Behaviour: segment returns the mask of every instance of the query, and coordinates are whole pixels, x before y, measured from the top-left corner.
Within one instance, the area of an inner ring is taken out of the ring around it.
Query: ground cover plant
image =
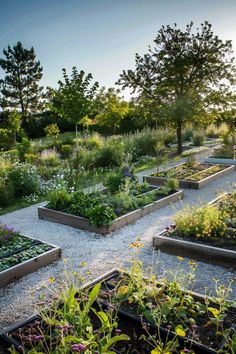
[[[66,188],[55,190],[49,194],[47,207],[56,210],[62,211],[70,214],[84,217],[89,219],[90,223],[95,226],[106,225],[110,225],[114,219],[153,202],[176,191],[178,187],[178,184],[176,180],[171,179],[167,181],[166,185],[157,189],[150,187],[150,185],[146,183],[142,184],[138,183],[136,179],[128,167],[126,167],[117,172],[113,172],[109,173],[104,181],[105,190],[95,191],[91,193],[86,193],[80,190],[69,192]]]
[[[20,263],[35,257],[43,253],[52,249],[52,246],[49,245],[36,240],[31,239],[23,236],[18,232],[12,228],[7,227],[6,225],[0,224],[0,272],[8,269]]]
[[[233,328],[236,318],[236,310],[231,306],[235,303],[228,299],[232,288],[223,286],[216,282],[216,296],[199,297],[193,293],[183,289],[183,285],[190,287],[194,280],[195,262],[190,262],[190,271],[184,275],[179,269],[174,273],[159,278],[155,276],[150,268],[144,272],[141,262],[135,257],[132,262],[130,270],[116,271],[101,280],[91,287],[82,288],[83,280],[75,274],[73,283],[63,281],[60,290],[51,284],[50,288],[51,298],[39,303],[39,315],[7,333],[8,337],[15,341],[9,353],[52,354],[70,354],[78,352],[86,354],[112,354],[116,353],[145,354],[177,354],[214,353],[234,353],[235,337]],[[130,244],[136,248],[142,247],[142,243],[138,240]]]

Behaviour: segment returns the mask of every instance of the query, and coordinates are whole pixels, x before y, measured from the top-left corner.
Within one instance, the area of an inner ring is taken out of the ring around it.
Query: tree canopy
[[[52,90],[52,97],[50,106],[55,112],[75,125],[77,130],[77,125],[81,123],[82,118],[86,116],[90,116],[92,114],[94,106],[94,100],[95,94],[99,86],[98,82],[92,83],[93,77],[91,73],[86,75],[82,69],[79,73],[76,67],[73,67],[72,70],[71,78],[67,75],[66,69],[63,69],[63,77],[64,81],[58,81],[59,86],[58,90]]]
[[[203,120],[212,121],[216,118],[218,114],[222,114],[227,105],[229,97],[232,93],[232,85],[235,84],[236,72],[235,68],[231,41],[222,41],[211,30],[212,25],[207,22],[201,23],[201,28],[194,31],[192,21],[183,32],[176,24],[172,27],[168,26],[162,26],[155,39],[153,48],[149,47],[148,53],[143,56],[136,54],[135,59],[135,69],[131,70],[123,71],[118,82],[124,88],[128,87],[133,89],[133,93],[138,93],[150,108],[158,117],[161,124],[173,126],[176,130],[178,145],[178,152],[182,153],[182,129],[187,122],[202,122]]]
[[[3,109],[16,109],[20,111],[24,120],[29,113],[36,112],[39,110],[42,105],[42,91],[43,89],[38,83],[41,79],[43,75],[43,68],[40,64],[40,61],[36,61],[36,56],[33,46],[29,50],[23,47],[22,42],[16,42],[18,43],[11,48],[10,46],[3,50],[4,58],[0,58],[0,66],[6,73],[6,77],[0,80],[1,97],[0,104]]]

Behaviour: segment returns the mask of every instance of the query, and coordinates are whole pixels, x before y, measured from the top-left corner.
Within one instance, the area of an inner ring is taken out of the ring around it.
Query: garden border
[[[37,256],[15,265],[7,269],[0,272],[0,288],[5,286],[10,283],[15,281],[24,276],[34,272],[35,271],[43,267],[47,266],[57,260],[60,259],[61,255],[61,248],[44,241],[39,241],[43,244],[46,244],[52,247],[52,249],[45,252]],[[26,237],[28,236],[23,236]]]
[[[171,203],[179,200],[183,198],[183,192],[184,191],[180,190],[172,194],[136,210],[122,216],[114,220],[111,225],[94,226],[90,224],[89,220],[86,218],[78,216],[47,208],[42,206],[38,207],[38,213],[39,219],[41,219],[58,223],[77,228],[84,230],[102,234],[103,235],[110,233],[119,229],[136,221],[142,217],[150,213]]]
[[[236,159],[224,158],[208,157],[204,159],[204,163],[221,164],[232,165],[236,165]]]
[[[199,181],[183,180],[179,180],[180,186],[182,188],[200,189],[201,188],[205,186],[211,182],[232,172],[235,170],[235,167],[236,166],[232,165],[227,167],[221,171],[215,173]],[[158,177],[145,175],[142,180],[148,182],[151,186],[163,185],[167,182],[167,178],[165,177]],[[169,169],[167,170],[169,170],[173,168],[173,167]]]
[[[165,230],[157,236],[153,236],[153,246],[155,249],[159,249],[168,253],[174,254],[178,256],[184,256],[205,262],[223,266],[230,267],[236,269],[236,251],[232,251],[227,249],[201,244],[189,241],[176,239],[166,236],[165,236],[168,232]],[[213,200],[208,203],[208,205],[213,205],[219,201],[222,197],[227,195],[231,193],[224,193],[219,196]]]

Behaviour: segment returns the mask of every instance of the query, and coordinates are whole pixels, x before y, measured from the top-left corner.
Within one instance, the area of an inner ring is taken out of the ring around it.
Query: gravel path
[[[185,271],[189,270],[189,265],[186,259],[181,262],[174,256],[152,250],[152,238],[171,222],[176,211],[187,205],[191,205],[203,202],[208,202],[216,197],[216,194],[222,191],[230,191],[236,180],[236,171],[227,176],[217,180],[199,191],[193,190],[185,190],[184,200],[163,208],[144,217],[135,223],[113,233],[107,236],[103,236],[62,225],[37,219],[37,206],[32,206],[1,216],[0,221],[18,229],[22,234],[52,243],[61,247],[63,251],[63,256],[66,260],[67,267],[71,267],[80,274],[85,274],[85,269],[80,267],[80,261],[86,261],[93,278],[115,267],[127,266],[132,256],[133,249],[129,246],[137,237],[141,238],[145,245],[140,251],[139,258],[143,263],[145,267],[153,264],[154,269],[157,274],[161,274],[165,271],[178,269]],[[56,285],[64,269],[64,262],[62,260],[22,278],[18,281],[9,285],[5,288],[0,289],[0,330],[33,314],[34,309],[35,296],[47,292],[48,278],[54,276]],[[196,272],[195,291],[205,292],[205,286],[214,290],[214,278],[220,279],[222,283],[227,284],[232,279],[236,280],[236,273],[231,270],[198,262]],[[232,284],[232,298],[236,298],[236,285]]]

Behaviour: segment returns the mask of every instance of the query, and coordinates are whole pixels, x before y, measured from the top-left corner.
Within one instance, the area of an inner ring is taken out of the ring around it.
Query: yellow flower
[[[126,295],[128,291],[128,286],[121,286],[118,290],[118,295]]]
[[[184,259],[183,257],[179,256],[176,257],[181,261],[185,260]]]
[[[49,283],[53,283],[55,280],[56,279],[52,276],[53,277],[49,277],[48,280]]]
[[[182,326],[183,325],[178,325],[175,329],[175,331],[177,335],[182,337],[186,336],[186,333]]]
[[[144,243],[137,241],[138,242],[133,242],[129,245],[132,247],[134,247],[139,248],[144,247]]]
[[[209,307],[207,308],[209,312],[210,311],[214,316],[214,317],[218,317],[218,316],[220,312],[217,308]]]
[[[161,354],[161,351],[157,348],[156,348],[150,352],[152,353],[150,354]]]
[[[84,261],[81,261],[80,264],[81,267],[84,267],[88,264]]]
[[[196,265],[196,262],[190,260],[188,261],[189,265]]]

